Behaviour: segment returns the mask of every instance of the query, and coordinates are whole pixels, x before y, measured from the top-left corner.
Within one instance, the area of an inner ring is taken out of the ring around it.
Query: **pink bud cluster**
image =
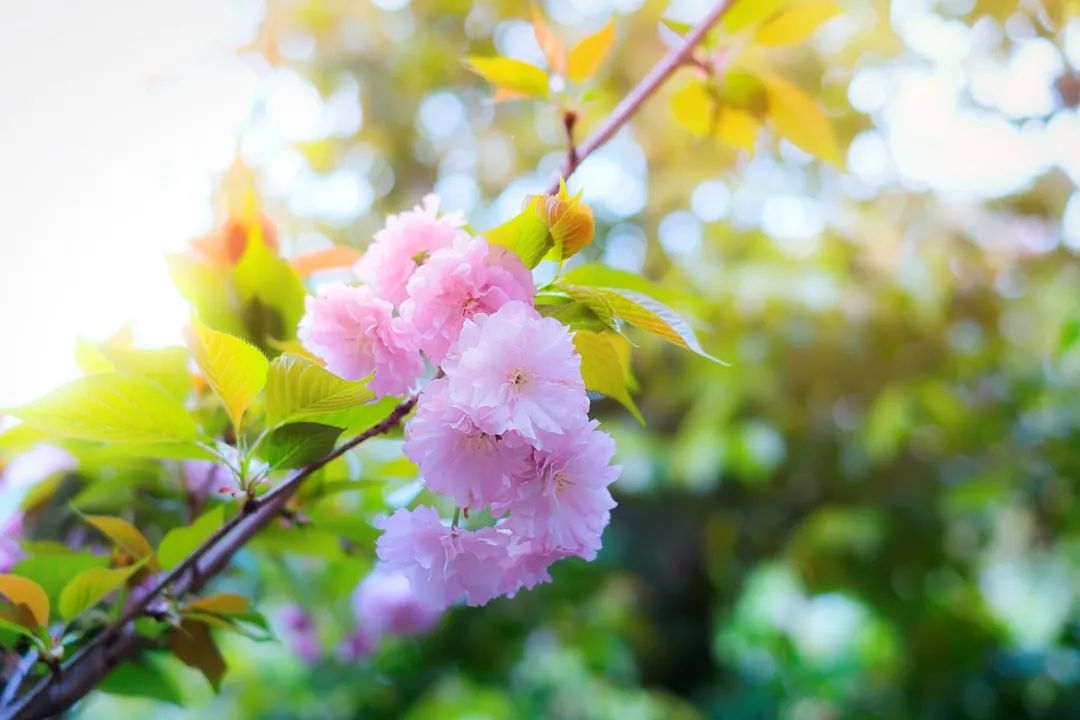
[[[438,216],[438,200],[430,195],[419,208],[390,218],[354,271],[366,285],[324,287],[309,301],[299,332],[302,342],[334,372],[351,380],[371,376],[369,387],[382,396],[414,391],[424,370],[424,357],[441,372],[422,389],[414,417],[406,424],[404,453],[419,466],[427,489],[451,498],[467,514],[489,507],[496,524],[474,530],[447,525],[432,506],[397,511],[379,524],[384,532],[377,544],[378,572],[406,577],[412,591],[428,609],[439,610],[462,599],[474,606],[550,579],[548,568],[557,559],[572,556],[594,559],[614,504],[608,487],[618,476],[620,468],[610,465],[615,443],[588,418],[589,404],[570,330],[555,319],[540,316],[533,304],[535,289],[531,273],[512,252],[466,233],[460,215]]]

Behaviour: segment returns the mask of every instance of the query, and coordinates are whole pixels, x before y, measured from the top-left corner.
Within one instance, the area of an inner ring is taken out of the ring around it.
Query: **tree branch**
[[[197,591],[226,568],[233,555],[254,536],[278,517],[290,499],[309,476],[358,445],[397,426],[416,404],[415,396],[398,405],[383,421],[348,441],[320,460],[298,471],[262,497],[247,501],[239,512],[182,562],[158,581],[151,590],[130,605],[119,619],[104,630],[60,667],[59,672],[42,678],[33,688],[13,703],[4,703],[0,710],[0,720],[26,720],[48,717],[62,712],[86,695],[119,663],[138,654],[148,646],[148,641],[136,633],[132,621],[145,614],[150,603],[169,588],[176,598]],[[638,110],[679,67],[692,61],[694,50],[725,13],[733,0],[720,0],[685,37],[681,45],[669,51],[616,107],[604,123],[582,145],[574,146],[572,121],[568,117],[565,121],[569,150],[561,177],[568,178],[590,154],[606,143]],[[557,180],[547,194],[557,193],[559,185]]]
[[[122,616],[62,665],[58,674],[45,677],[15,703],[0,710],[0,720],[43,718],[62,712],[83,697],[114,668],[125,659],[132,657],[146,647],[146,640],[135,632],[132,621],[145,613],[151,602],[169,587],[176,598],[200,590],[208,581],[224,570],[235,553],[278,516],[289,500],[309,476],[368,439],[386,433],[398,425],[416,404],[416,396],[399,405],[381,422],[346,442],[318,461],[298,471],[263,496],[247,502],[239,512],[182,562],[155,584],[151,590],[129,606]]]
[[[693,58],[693,51],[702,41],[710,30],[726,13],[733,0],[720,0],[692,30],[684,37],[681,45],[671,49],[623,99],[598,129],[583,143],[570,152],[561,172],[561,177],[566,180],[589,155],[602,146],[622,127],[677,69]],[[546,192],[550,195],[555,194],[560,187],[557,179]]]

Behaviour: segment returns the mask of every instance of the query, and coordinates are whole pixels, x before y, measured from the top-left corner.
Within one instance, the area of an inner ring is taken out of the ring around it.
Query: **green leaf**
[[[628,289],[644,294],[666,303],[693,300],[693,294],[663,287],[636,273],[629,272],[598,263],[587,263],[567,270],[561,276],[561,282],[581,286]]]
[[[736,32],[767,19],[781,10],[786,6],[791,4],[793,0],[735,0],[731,6],[724,15],[721,22],[723,28],[728,32]]]
[[[554,241],[542,216],[537,210],[538,203],[543,202],[543,196],[537,196],[530,199],[522,212],[505,223],[482,233],[489,243],[502,246],[514,252],[527,268],[533,269],[554,246]]]
[[[170,633],[170,648],[177,658],[187,665],[200,671],[216,692],[220,691],[220,685],[226,671],[226,664],[206,624],[189,619],[184,619],[179,626]]]
[[[117,569],[93,568],[83,571],[77,575],[66,585],[61,593],[58,606],[58,612],[63,619],[70,621],[92,607],[96,606],[109,595],[120,587],[142,567],[142,563]]]
[[[547,97],[549,85],[547,73],[540,68],[522,61],[503,57],[473,57],[466,58],[470,69],[498,88],[504,89],[514,93],[542,99]]]
[[[284,354],[275,359],[270,366],[265,396],[265,402],[268,424],[272,427],[288,422],[321,418],[335,412],[366,404],[375,397],[363,381],[356,382],[342,379],[312,361],[296,355]]]
[[[784,9],[762,24],[755,33],[754,42],[761,45],[774,46],[793,44],[801,41],[810,35],[823,23],[842,12],[840,6],[833,0],[810,0],[805,2],[800,2]]]
[[[198,437],[194,421],[183,405],[157,384],[137,376],[115,373],[104,373],[78,379],[29,404],[13,410],[11,414],[28,424],[63,437],[111,443],[136,444],[166,444],[193,441]]]
[[[649,332],[671,343],[692,351],[701,356],[722,364],[726,364],[704,351],[686,320],[666,306],[652,298],[632,290],[613,288],[606,288],[604,293],[617,317],[624,321]]]
[[[310,422],[301,422],[283,425],[272,432],[264,443],[264,457],[272,469],[293,468],[303,467],[316,461],[332,451],[337,440],[342,432],[342,428]]]
[[[97,685],[95,689],[117,696],[124,697],[145,698],[182,706],[183,697],[178,687],[162,666],[150,654],[145,654],[136,661],[124,662],[113,670]]]
[[[186,349],[179,347],[144,349],[129,347],[111,347],[105,346],[104,352],[118,370],[129,374],[141,376],[157,383],[172,395],[182,401],[187,397],[191,388],[191,377],[188,368],[189,355]]]
[[[623,404],[643,426],[645,421],[630,394],[629,387],[632,383],[629,365],[629,344],[621,335],[608,331],[598,333],[586,330],[577,330],[573,336],[574,345],[581,357],[581,370],[586,389],[601,393]]]
[[[0,574],[0,593],[16,606],[23,606],[28,610],[37,626],[41,628],[47,628],[50,611],[50,602],[45,590],[37,583],[27,578],[11,574]]]
[[[158,547],[158,557],[161,567],[166,570],[171,570],[178,565],[197,548],[221,528],[224,523],[224,506],[218,505],[197,518],[191,525],[172,529],[163,537]]]
[[[85,515],[84,519],[109,538],[119,548],[131,558],[136,561],[145,560],[149,570],[156,572],[160,567],[152,546],[142,533],[130,523],[118,517],[95,515]]]
[[[303,314],[306,292],[302,282],[290,263],[269,250],[263,242],[250,241],[247,245],[243,255],[233,271],[232,279],[237,293],[244,305],[246,324],[252,336],[263,346],[267,346],[270,337],[284,342],[295,338],[296,328]],[[273,315],[276,322],[268,325],[267,310]]]
[[[619,332],[620,326],[619,319],[604,290],[600,288],[567,284],[560,284],[560,288],[564,291],[575,301],[583,305],[590,311],[591,315],[600,321],[605,327]]]
[[[234,427],[239,430],[243,414],[266,383],[269,363],[261,351],[240,338],[213,330],[201,322],[197,317],[193,317],[191,326],[186,334],[187,343],[196,362],[206,377],[208,382],[225,406]]]
[[[571,82],[580,83],[590,79],[596,72],[610,52],[615,40],[615,24],[613,19],[602,29],[584,38],[570,51],[567,64],[567,77]]]
[[[173,282],[178,291],[191,305],[204,321],[217,329],[242,336],[246,333],[246,328],[238,312],[230,285],[229,268],[204,261],[188,254],[170,254],[166,259]]]
[[[841,163],[840,153],[832,127],[828,119],[816,103],[800,89],[785,79],[771,73],[760,73],[760,79],[764,84],[768,105],[767,112],[778,133],[802,150],[839,167]]]
[[[47,594],[51,605],[58,605],[60,595],[64,587],[78,574],[89,569],[106,567],[109,561],[107,557],[84,552],[70,552],[34,554],[24,558],[12,569],[12,573],[36,581]]]

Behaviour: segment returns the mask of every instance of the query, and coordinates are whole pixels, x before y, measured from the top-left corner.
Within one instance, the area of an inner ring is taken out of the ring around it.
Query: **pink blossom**
[[[458,237],[452,245],[437,251],[410,278],[407,287],[408,298],[401,304],[401,315],[416,334],[418,345],[433,363],[440,363],[457,338],[465,321],[475,315],[492,313],[511,301],[532,302],[535,292],[531,274],[514,254],[499,246],[491,246],[482,238]]]
[[[489,434],[500,435],[513,430],[536,445],[542,445],[547,434],[561,434],[564,428],[582,425],[589,405],[580,370],[580,359],[566,327],[553,318],[543,318],[531,307],[517,302],[506,305],[491,315],[478,316],[464,323],[456,352],[442,365],[448,379],[448,394],[451,402],[465,411],[478,428]]]
[[[8,573],[23,556],[23,552],[20,545],[23,529],[23,518],[21,513],[16,513],[1,521],[0,522],[0,573]]]
[[[482,432],[462,410],[449,402],[447,379],[441,378],[429,382],[420,397],[416,414],[405,427],[404,453],[420,467],[426,487],[453,498],[459,507],[477,509],[505,499],[511,489],[511,478],[524,472],[532,449],[514,432],[498,436]]]
[[[311,616],[301,607],[297,605],[288,605],[281,611],[281,621],[284,627],[284,634],[286,642],[301,660],[308,663],[314,663],[322,657],[322,649],[316,635],[314,622]]]
[[[389,574],[375,571],[360,583],[353,595],[353,610],[358,622],[364,630],[377,637],[389,634],[396,635],[413,635],[425,633],[434,627],[441,613],[432,609],[422,602],[413,591],[407,577],[400,573]]]
[[[73,470],[77,465],[75,458],[69,453],[61,448],[47,443],[39,443],[31,449],[13,458],[0,475],[0,485],[7,491],[22,491],[57,473]]]
[[[336,652],[338,660],[342,662],[354,662],[367,657],[375,651],[379,643],[379,637],[364,628],[359,628],[338,645]]]
[[[379,395],[396,395],[405,393],[414,385],[423,368],[423,362],[400,321],[393,317],[393,306],[373,293],[369,287],[351,287],[339,283],[323,286],[316,297],[307,298],[305,315],[299,324],[298,335],[306,348],[325,361],[328,369],[341,377],[358,381],[374,372],[369,387]]]
[[[610,510],[616,506],[607,487],[618,478],[621,468],[609,465],[615,450],[614,440],[607,434],[598,430],[596,421],[591,421],[552,438],[549,446],[533,454],[534,470],[516,486],[516,492],[510,503],[511,514],[505,525],[519,537],[531,539],[534,552],[556,552],[577,555],[587,560],[593,559],[601,546],[601,535],[610,518]]]
[[[376,551],[381,563],[377,570],[387,573],[403,573],[418,597],[429,609],[442,610],[464,596],[469,605],[482,605],[500,594],[501,576],[500,568],[507,562],[508,534],[491,527],[475,531],[447,528],[433,507],[421,506],[413,510],[399,510],[378,525],[384,532],[377,542]]]
[[[406,297],[406,284],[413,273],[432,252],[451,245],[455,239],[463,235],[464,218],[459,212],[438,217],[439,198],[433,194],[424,198],[421,206],[388,218],[385,228],[376,233],[374,241],[353,268],[357,276],[370,287],[377,296],[398,306]]]
[[[513,597],[520,589],[531,589],[538,584],[550,582],[551,577],[548,571],[552,564],[568,554],[563,552],[544,550],[534,541],[527,540],[512,543],[508,551],[509,559],[503,569],[501,592]]]

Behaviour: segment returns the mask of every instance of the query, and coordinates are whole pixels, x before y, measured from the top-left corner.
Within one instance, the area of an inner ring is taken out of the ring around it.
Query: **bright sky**
[[[0,0],[0,289],[0,408],[29,400],[77,374],[72,355],[76,337],[104,338],[128,322],[148,344],[175,342],[187,312],[171,287],[163,256],[209,226],[215,176],[230,162],[238,131],[250,112],[258,76],[238,61],[230,49],[251,37],[259,4],[197,0],[175,3],[117,0],[87,3],[64,0]]]

